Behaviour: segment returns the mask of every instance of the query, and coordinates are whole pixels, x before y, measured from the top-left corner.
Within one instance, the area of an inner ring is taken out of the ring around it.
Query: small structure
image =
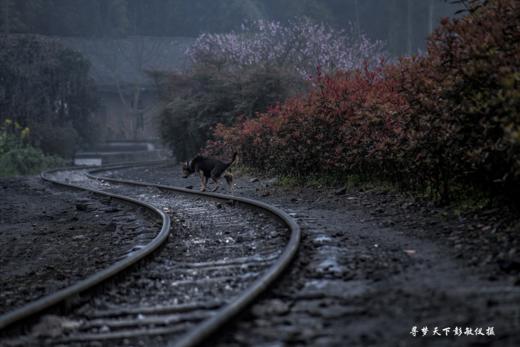
[[[113,164],[127,162],[131,162],[155,160],[161,160],[168,157],[169,153],[160,146],[150,141],[108,141],[106,142],[92,147],[83,151],[80,151],[75,154],[74,161],[74,165],[96,166]]]

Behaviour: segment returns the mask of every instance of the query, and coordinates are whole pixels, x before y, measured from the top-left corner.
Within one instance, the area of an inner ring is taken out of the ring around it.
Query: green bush
[[[0,176],[28,175],[37,173],[47,168],[65,165],[64,161],[61,157],[45,155],[41,150],[29,145],[30,129],[26,127],[22,127],[16,122],[14,122],[10,119],[6,119],[0,126]]]
[[[35,174],[45,169],[53,167],[63,166],[65,163],[63,159],[55,156],[46,156],[41,150],[28,146],[23,148],[15,148],[5,153],[0,156],[0,176],[5,176],[26,175]]]
[[[36,147],[41,149],[45,153],[51,153],[66,158],[71,158],[74,154],[75,150],[81,142],[81,138],[75,128],[70,124],[66,124],[62,126],[53,126],[50,124],[40,124],[38,127],[38,132],[32,136],[38,138],[31,141]]]

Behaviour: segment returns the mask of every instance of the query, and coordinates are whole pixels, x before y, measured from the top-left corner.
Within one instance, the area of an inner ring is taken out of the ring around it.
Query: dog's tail
[[[237,152],[234,152],[232,159],[228,164],[228,168],[230,166],[236,161],[238,154]]]

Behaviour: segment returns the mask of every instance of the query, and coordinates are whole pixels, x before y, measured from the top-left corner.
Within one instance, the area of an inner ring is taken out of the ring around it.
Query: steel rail
[[[49,294],[0,316],[0,329],[4,329],[14,323],[39,313],[45,310],[98,285],[106,281],[140,261],[149,256],[161,246],[167,239],[170,233],[170,228],[171,222],[169,216],[153,205],[124,196],[105,192],[90,188],[83,187],[70,183],[61,182],[48,177],[48,175],[60,171],[83,170],[86,168],[62,168],[42,172],[40,176],[43,180],[55,184],[71,188],[89,191],[95,194],[109,197],[132,204],[147,208],[160,217],[162,221],[161,229],[155,238],[142,248],[123,259],[114,263],[108,267],[89,276],[82,280],[51,294]]]
[[[161,189],[193,195],[239,202],[243,204],[267,211],[283,222],[290,230],[290,238],[283,252],[274,264],[258,279],[246,290],[240,294],[237,298],[216,312],[214,316],[200,324],[183,336],[172,346],[179,347],[189,347],[198,345],[203,342],[220,328],[245,309],[275,281],[289,265],[296,255],[298,250],[301,237],[301,231],[299,226],[294,219],[280,209],[262,202],[247,198],[215,193],[193,191],[189,189],[158,184],[141,182],[130,180],[113,178],[94,175],[94,173],[98,173],[112,169],[120,169],[133,167],[130,165],[121,165],[117,167],[107,168],[101,168],[89,171],[86,175],[90,178],[100,180],[107,182],[120,183],[132,185],[154,187]]]

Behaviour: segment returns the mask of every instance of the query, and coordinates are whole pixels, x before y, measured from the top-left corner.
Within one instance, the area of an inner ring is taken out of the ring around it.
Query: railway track
[[[300,238],[299,226],[281,210],[263,203],[244,198],[212,193],[201,193],[187,189],[102,177],[103,172],[130,167],[125,165],[98,169],[67,169],[51,171],[42,174],[42,179],[77,189],[84,189],[151,210],[162,219],[162,225],[155,238],[148,244],[139,245],[124,259],[82,281],[1,316],[0,327],[7,332],[0,341],[0,345],[13,346],[65,345],[84,346],[125,345],[140,346],[193,346],[199,344],[248,305],[270,285],[289,264],[296,253]],[[38,315],[37,323],[26,324],[24,329],[16,329],[17,324]],[[45,312],[61,304],[61,309],[51,314]],[[62,302],[69,302],[65,310]],[[103,290],[91,290],[95,287]]]

